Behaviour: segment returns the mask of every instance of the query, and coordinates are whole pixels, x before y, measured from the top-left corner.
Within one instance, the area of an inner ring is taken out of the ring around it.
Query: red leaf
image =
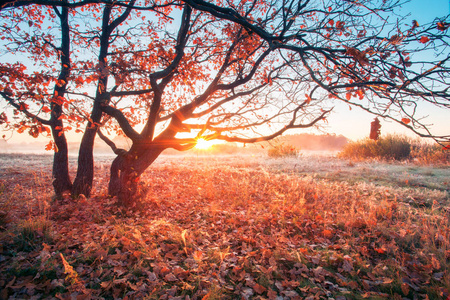
[[[423,36],[420,38],[420,42],[424,44],[426,43],[430,40],[427,36]]]
[[[351,98],[351,92],[347,92],[346,94],[346,98],[349,102]]]
[[[324,237],[329,238],[331,238],[333,235],[332,231],[331,231],[327,229],[324,229],[322,233]]]
[[[45,146],[45,150],[48,151],[52,150],[53,148],[53,142],[51,141]]]
[[[305,94],[306,99],[307,98],[306,102],[308,105],[311,101],[311,97],[307,94]]]
[[[42,108],[42,112],[46,113],[50,113],[51,112],[50,108],[46,107],[48,106],[43,106]]]
[[[342,29],[340,30],[344,29],[345,22],[341,21],[338,21],[336,24],[336,28],[338,29]]]
[[[412,121],[408,118],[402,118],[401,120],[404,124],[408,124]]]
[[[381,248],[376,248],[374,249],[377,253],[382,254],[384,254],[386,252],[385,249]]]

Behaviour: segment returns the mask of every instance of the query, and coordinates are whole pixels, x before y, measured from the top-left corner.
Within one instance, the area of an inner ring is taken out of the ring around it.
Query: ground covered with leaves
[[[30,159],[36,165],[20,168],[11,164],[12,156],[5,155],[0,158],[6,163],[0,170],[0,298],[61,299],[382,299],[448,299],[450,290],[450,230],[449,183],[444,180],[450,172],[448,167],[422,169],[412,165],[379,167],[327,158],[313,158],[270,160],[247,157],[169,157],[161,158],[143,176],[142,200],[136,207],[124,209],[118,206],[116,199],[106,197],[107,165],[99,162],[96,167],[96,182],[93,198],[52,200],[50,164],[37,166],[49,158]],[[400,172],[391,176],[397,180],[386,180],[384,169]],[[421,172],[431,180],[416,180]],[[326,166],[319,168],[321,160]],[[316,164],[309,168],[307,162]]]

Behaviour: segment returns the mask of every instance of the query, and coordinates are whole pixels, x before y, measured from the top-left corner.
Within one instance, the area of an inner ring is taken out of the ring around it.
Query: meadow
[[[265,155],[161,156],[142,177],[142,199],[134,207],[124,208],[117,205],[117,199],[107,197],[108,163],[113,157],[101,156],[96,159],[96,180],[92,197],[53,199],[51,183],[51,156],[37,155],[0,154],[0,299],[309,299],[450,299],[450,216],[449,193],[450,167],[446,165],[422,165],[409,162],[354,161],[329,155],[305,154],[298,157],[270,158]]]

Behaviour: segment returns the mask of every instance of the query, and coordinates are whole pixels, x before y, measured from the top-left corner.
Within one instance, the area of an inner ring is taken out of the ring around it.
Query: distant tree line
[[[303,150],[341,150],[349,141],[346,137],[342,135],[338,135],[328,134],[320,135],[303,133],[301,134],[287,135],[279,138],[279,142],[289,144],[298,149]]]

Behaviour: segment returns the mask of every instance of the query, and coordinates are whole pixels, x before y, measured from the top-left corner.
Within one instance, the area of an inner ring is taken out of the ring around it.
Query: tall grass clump
[[[268,156],[274,158],[286,157],[293,156],[297,156],[298,150],[297,148],[291,145],[283,143],[278,143],[276,144],[271,146],[271,147],[268,151]]]
[[[386,135],[376,141],[369,139],[365,139],[348,143],[339,154],[340,158],[361,159],[401,160],[411,160],[418,163],[430,164],[435,163],[442,164],[446,164],[450,162],[450,151],[444,149],[441,145],[428,143],[418,139],[414,139],[400,135]]]
[[[0,199],[0,230],[4,228],[4,226],[8,223],[9,219],[9,217],[8,213],[10,204],[9,201],[1,201]],[[0,195],[1,197],[5,190],[5,186],[4,184],[0,182]]]
[[[44,217],[40,216],[38,217],[31,218],[20,223],[16,229],[15,243],[17,248],[22,251],[31,251],[37,247],[39,247],[44,242],[49,244],[52,240],[51,221]]]
[[[343,158],[362,159],[375,159],[398,160],[410,159],[411,145],[409,138],[398,135],[387,135],[376,141],[369,139],[365,139],[354,142],[351,142],[346,145],[340,153],[339,156]]]
[[[432,144],[421,142],[420,140],[412,141],[411,148],[411,158],[416,162],[422,164],[431,164],[435,163],[444,164],[450,164],[450,152],[448,149],[444,149],[441,145],[436,144]]]

